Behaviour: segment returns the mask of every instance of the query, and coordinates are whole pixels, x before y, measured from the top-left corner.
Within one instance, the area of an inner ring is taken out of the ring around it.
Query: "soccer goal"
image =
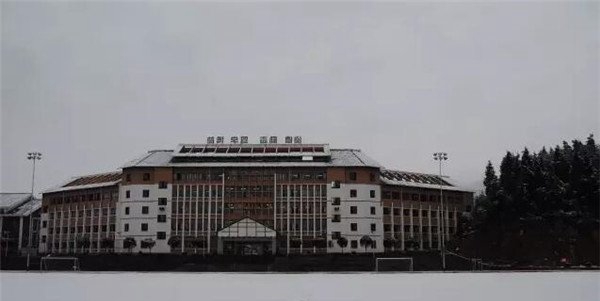
[[[76,257],[59,257],[47,256],[40,259],[40,271],[47,270],[59,270],[66,271],[70,270],[75,271],[79,271],[80,269],[79,259]]]
[[[413,261],[413,257],[398,257],[396,258],[376,258],[375,271],[379,272],[380,271],[414,271]]]

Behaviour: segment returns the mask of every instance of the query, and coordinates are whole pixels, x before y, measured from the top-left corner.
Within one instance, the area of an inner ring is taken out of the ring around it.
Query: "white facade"
[[[342,252],[369,253],[373,252],[378,253],[384,251],[383,240],[383,207],[381,201],[381,185],[339,183],[339,188],[334,188],[336,185],[328,185],[327,192],[328,197],[327,210],[327,225],[328,253],[341,253],[342,249],[333,237],[337,233],[348,240],[348,245]],[[360,239],[365,235],[370,237],[373,241],[374,245],[366,249],[360,245]],[[336,198],[339,198],[339,205],[335,205]],[[335,221],[337,216],[339,216],[339,221]]]
[[[119,199],[117,203],[117,215],[115,249],[118,252],[129,252],[129,250],[123,248],[123,240],[128,237],[133,237],[136,241],[136,247],[132,248],[131,252],[148,252],[148,249],[141,249],[141,241],[145,239],[153,239],[156,243],[150,252],[154,253],[170,253],[170,247],[167,243],[170,236],[171,228],[171,197],[172,185],[168,183],[167,188],[159,189],[159,184],[151,184],[149,185],[121,185],[119,189]],[[159,199],[166,201],[165,205],[159,205]],[[164,216],[164,222],[159,222],[158,216]],[[164,233],[164,239],[159,238],[159,233]],[[147,196],[143,196],[146,190]]]

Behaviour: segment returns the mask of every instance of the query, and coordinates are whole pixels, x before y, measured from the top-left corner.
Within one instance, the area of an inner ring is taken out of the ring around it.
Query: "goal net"
[[[414,271],[413,262],[413,257],[399,257],[397,258],[376,258],[375,271],[379,272],[380,271]]]
[[[80,270],[79,259],[76,257],[55,257],[47,256],[40,259],[40,270],[49,270],[72,271],[76,271]]]

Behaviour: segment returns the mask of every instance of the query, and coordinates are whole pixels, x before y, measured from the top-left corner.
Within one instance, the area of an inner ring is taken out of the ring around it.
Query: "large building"
[[[74,178],[44,193],[40,253],[104,252],[113,249],[118,252],[145,252],[148,245],[153,245],[152,253],[183,252],[209,254],[290,254],[354,252],[379,252],[410,249],[425,250],[440,248],[442,238],[448,240],[456,231],[459,216],[468,210],[473,198],[472,192],[460,188],[446,177],[385,169],[358,149],[330,149],[329,144],[306,144],[286,136],[286,144],[277,143],[275,136],[258,144],[247,144],[247,138],[227,144],[218,136],[216,144],[210,137],[206,144],[180,144],[173,150],[153,150],[125,164],[119,172]],[[343,236],[349,243],[342,249],[337,242]],[[441,191],[443,195],[443,211],[439,209]],[[136,240],[135,247],[127,245],[126,241]]]

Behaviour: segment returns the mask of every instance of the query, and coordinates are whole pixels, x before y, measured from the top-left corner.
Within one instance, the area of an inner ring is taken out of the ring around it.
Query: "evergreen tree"
[[[563,141],[562,145],[549,149],[543,148],[537,153],[531,153],[526,147],[520,154],[507,152],[500,164],[498,176],[491,162],[486,164],[484,181],[485,193],[477,197],[476,207],[473,213],[471,231],[465,232],[464,239],[469,239],[469,235],[479,238],[473,246],[477,249],[476,254],[486,248],[492,257],[521,261],[542,260],[550,260],[556,262],[565,257],[575,261],[588,260],[597,264],[600,251],[598,237],[600,206],[600,148],[590,134],[585,143],[574,139],[570,144]]]

